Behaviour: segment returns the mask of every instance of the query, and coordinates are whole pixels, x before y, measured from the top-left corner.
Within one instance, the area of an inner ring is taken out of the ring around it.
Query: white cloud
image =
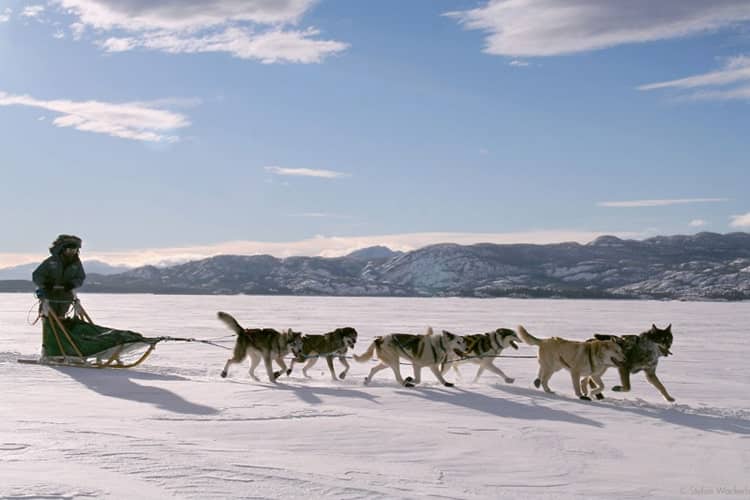
[[[3,9],[5,10],[0,11],[0,23],[8,22],[10,20],[12,12],[12,9],[8,8]]]
[[[724,202],[729,201],[725,198],[695,198],[691,199],[663,199],[643,200],[621,201],[607,201],[597,203],[598,206],[605,207],[629,208],[638,207],[646,207],[667,206],[684,204],[703,203],[709,203]]]
[[[707,225],[706,221],[702,219],[695,219],[690,221],[689,226],[692,227],[702,227]]]
[[[45,6],[41,5],[29,5],[24,8],[20,14],[20,16],[30,18],[37,18],[45,11]]]
[[[333,257],[343,256],[356,250],[378,245],[382,245],[398,251],[409,251],[432,244],[449,242],[465,245],[480,243],[494,243],[501,244],[520,243],[543,244],[575,241],[581,243],[586,243],[608,233],[622,238],[644,238],[644,234],[621,232],[603,232],[551,230],[512,233],[412,233],[371,236],[339,237],[316,236],[309,239],[292,242],[229,241],[211,245],[197,246],[141,249],[129,251],[96,251],[93,243],[86,246],[84,258],[98,260],[112,264],[118,264],[134,266],[184,262],[223,254],[244,255],[268,254],[281,258],[296,256],[310,256]],[[0,254],[0,267],[7,267],[42,260],[45,256],[41,254]]]
[[[686,94],[685,98],[692,100],[750,100],[750,56],[736,56],[726,60],[723,68],[719,70],[683,78],[638,86],[637,90],[646,91],[665,89],[692,90],[694,92]],[[717,90],[694,90],[706,87],[730,87]]]
[[[97,37],[104,35],[95,42],[109,52],[123,52],[139,48],[175,54],[184,53],[189,54],[215,52],[224,52],[243,59],[254,59],[268,64],[281,62],[304,63],[318,63],[328,56],[347,50],[348,44],[339,41],[319,39],[320,31],[312,27],[288,30],[285,26],[296,25],[316,0],[183,0],[179,1],[167,0],[53,0],[64,10],[76,18],[76,22],[70,26],[79,40],[87,28],[91,28]]]
[[[509,62],[510,67],[511,66],[518,67],[526,67],[530,65],[528,62],[520,60],[515,60],[515,59]]]
[[[140,37],[108,38],[98,44],[108,52],[120,52],[129,51],[139,47],[173,54],[208,53],[225,52],[241,59],[254,59],[266,64],[282,62],[301,63],[319,63],[327,56],[343,50],[348,46],[339,42],[313,39],[320,32],[311,28],[304,31],[285,31],[275,30],[255,35],[250,29],[236,28],[228,28],[222,32],[196,36],[167,32],[143,33]]]
[[[750,3],[744,0],[515,0],[491,0],[476,9],[446,13],[467,28],[487,32],[485,53],[515,57],[549,56],[595,50],[624,44],[648,42],[698,34],[733,26],[740,22],[750,20]]]
[[[350,176],[348,174],[336,171],[315,169],[299,168],[287,168],[275,166],[267,166],[263,168],[272,174],[284,176],[300,176],[324,178],[337,178]]]
[[[97,101],[41,100],[25,95],[13,95],[0,92],[0,106],[24,106],[42,109],[59,114],[52,122],[57,127],[71,127],[81,131],[100,133],[127,139],[152,142],[174,142],[178,140],[177,136],[167,134],[177,129],[190,126],[189,120],[183,115],[138,102],[117,104]]]
[[[729,218],[731,219],[730,226],[740,228],[750,228],[750,212],[742,215],[733,215]]]

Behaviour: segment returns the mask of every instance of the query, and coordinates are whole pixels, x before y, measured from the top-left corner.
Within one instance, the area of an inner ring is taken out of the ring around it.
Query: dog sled
[[[114,368],[123,369],[138,366],[148,358],[158,343],[165,341],[198,342],[217,345],[207,340],[162,336],[158,337],[147,337],[137,332],[111,328],[95,324],[78,299],[72,301],[72,315],[60,316],[51,305],[49,299],[41,299],[39,317],[42,321],[42,353],[39,359],[18,359],[18,363],[60,366],[71,366],[91,368]]]

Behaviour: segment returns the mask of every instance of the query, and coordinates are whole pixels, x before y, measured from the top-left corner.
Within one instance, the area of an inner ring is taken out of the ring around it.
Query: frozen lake
[[[410,390],[397,385],[390,370],[380,372],[369,387],[361,382],[375,362],[353,363],[347,381],[332,382],[323,360],[304,378],[299,370],[276,385],[268,383],[262,366],[256,371],[262,382],[251,381],[245,365],[235,365],[226,380],[218,376],[230,351],[206,345],[163,343],[140,368],[123,371],[17,365],[16,358],[38,355],[41,327],[27,324],[35,315],[34,298],[23,294],[0,295],[0,498],[286,498],[303,495],[313,498],[613,498],[750,497],[750,303],[694,303],[680,302],[431,298],[427,299],[219,296],[88,295],[80,297],[96,323],[158,335],[215,339],[232,333],[214,317],[219,309],[230,313],[245,327],[293,328],[308,333],[323,333],[341,326],[354,326],[360,334],[355,353],[364,352],[373,337],[395,331],[423,333],[427,326],[467,334],[522,324],[537,337],[559,336],[582,340],[596,333],[640,333],[655,323],[662,328],[671,322],[675,337],[672,357],[662,358],[657,373],[677,402],[668,404],[641,374],[633,375],[633,391],[623,395],[605,389],[605,402],[583,402],[575,399],[568,374],[559,371],[550,382],[557,395],[547,395],[532,386],[538,366],[535,359],[501,359],[495,362],[516,382],[510,386],[489,372],[473,384],[474,365],[464,365],[456,388],[444,388],[424,369],[422,386]],[[511,354],[534,355],[537,348],[523,345]],[[608,388],[617,382],[615,370],[604,376]]]

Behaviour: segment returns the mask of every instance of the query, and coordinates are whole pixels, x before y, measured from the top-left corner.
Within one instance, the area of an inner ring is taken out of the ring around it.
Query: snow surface
[[[0,308],[0,492],[2,498],[390,498],[749,498],[750,494],[750,366],[748,358],[750,303],[712,303],[431,298],[427,299],[218,296],[89,295],[81,298],[97,323],[157,335],[215,338],[231,333],[214,316],[219,309],[232,313],[244,326],[290,327],[317,334],[349,324],[361,333],[355,352],[363,352],[372,337],[390,332],[422,332],[427,325],[464,334],[523,324],[535,335],[585,339],[595,332],[638,333],[652,325],[674,324],[674,356],[661,361],[658,374],[678,403],[669,405],[641,374],[633,375],[633,392],[620,394],[607,390],[605,402],[585,402],[575,399],[568,374],[559,371],[550,382],[557,395],[547,395],[532,386],[537,364],[535,359],[501,359],[498,363],[516,382],[510,386],[489,372],[473,384],[474,366],[464,365],[456,388],[444,388],[426,371],[423,385],[410,390],[397,385],[390,370],[380,372],[369,387],[361,383],[374,361],[353,365],[347,381],[332,381],[322,360],[310,372],[314,377],[306,381],[299,370],[276,386],[265,381],[265,369],[259,367],[260,384],[249,379],[246,366],[235,365],[226,380],[218,376],[230,351],[202,344],[164,343],[138,368],[120,371],[21,365],[15,359],[37,356],[41,328],[27,324],[27,315],[34,316],[32,296],[3,293]],[[512,354],[535,355],[534,347],[523,346]],[[608,387],[617,382],[616,372],[604,375]]]

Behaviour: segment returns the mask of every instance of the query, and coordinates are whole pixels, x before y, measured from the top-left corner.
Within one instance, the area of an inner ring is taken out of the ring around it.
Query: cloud
[[[11,17],[12,11],[12,9],[8,8],[3,9],[5,10],[0,11],[0,23],[4,23],[9,21]]]
[[[520,60],[515,60],[515,59],[507,63],[511,66],[518,67],[526,67],[530,65],[528,62]]]
[[[750,228],[750,212],[742,215],[733,215],[729,218],[731,219],[730,226],[740,228]]]
[[[45,11],[45,6],[41,5],[29,5],[24,8],[20,14],[20,16],[30,18],[37,18]]]
[[[389,235],[340,237],[315,236],[309,239],[291,242],[228,241],[211,245],[141,249],[129,251],[96,251],[92,245],[87,245],[84,258],[122,265],[137,266],[149,264],[155,265],[184,262],[223,254],[242,255],[268,254],[281,258],[296,256],[310,256],[333,257],[343,256],[356,250],[378,245],[382,245],[398,251],[408,251],[433,244],[450,242],[465,245],[480,243],[495,243],[500,244],[521,243],[544,244],[576,241],[582,243],[586,243],[606,234],[610,234],[623,238],[643,238],[643,234],[623,232],[602,232],[555,230],[511,233],[450,233],[446,232],[393,234]],[[40,261],[45,257],[42,253],[36,254],[0,254],[0,268],[31,262]]]
[[[695,219],[690,221],[689,226],[692,227],[702,227],[707,225],[706,221],[702,219]]]
[[[167,133],[190,125],[189,120],[183,115],[138,102],[117,104],[97,101],[41,100],[25,95],[11,95],[0,91],[0,106],[24,106],[42,109],[59,114],[52,122],[57,127],[71,127],[81,131],[105,134],[115,137],[148,142],[177,142],[179,138]]]
[[[331,178],[349,177],[349,174],[328,170],[321,170],[302,168],[287,168],[275,166],[267,166],[263,169],[273,174],[283,176],[301,176],[333,179]]]
[[[692,92],[684,95],[684,99],[695,100],[750,100],[750,57],[742,55],[727,59],[722,69],[706,73],[678,79],[648,84],[637,87],[638,90],[645,91],[659,90],[663,89],[692,90]],[[707,87],[730,87],[717,90],[696,90]]]
[[[458,20],[465,28],[487,32],[484,51],[488,54],[521,57],[553,56],[602,49],[624,44],[648,42],[698,34],[734,26],[740,22],[750,20],[750,4],[745,0],[552,0],[490,0],[483,5],[471,10],[449,12],[445,15]]]
[[[265,64],[282,62],[303,63],[320,63],[326,56],[344,50],[348,45],[339,42],[313,39],[320,31],[311,28],[304,31],[285,31],[275,30],[255,35],[250,29],[228,28],[222,32],[208,34],[198,37],[169,32],[145,33],[139,37],[119,38],[108,38],[98,44],[108,52],[123,52],[141,48],[175,54],[212,53],[225,52],[241,59],[253,59]]]
[[[159,51],[172,54],[188,54],[217,52],[228,53],[237,58],[257,60],[266,64],[282,62],[301,63],[318,63],[327,57],[348,49],[348,44],[337,41],[320,39],[320,31],[313,27],[288,30],[287,26],[296,26],[305,13],[315,4],[314,0],[172,0],[53,0],[57,5],[77,20],[70,26],[74,31],[74,37],[81,38],[87,29],[91,29],[98,38],[95,43],[106,51],[114,53],[140,49]]]
[[[667,206],[684,204],[703,203],[710,203],[725,202],[729,200],[725,198],[695,198],[691,199],[667,199],[645,200],[621,201],[607,201],[597,203],[598,206],[605,207],[627,208],[640,207],[648,207]]]

